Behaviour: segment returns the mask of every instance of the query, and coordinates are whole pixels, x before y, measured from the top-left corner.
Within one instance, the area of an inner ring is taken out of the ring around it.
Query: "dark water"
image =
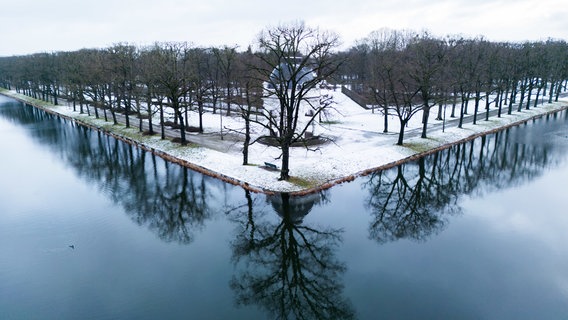
[[[461,145],[392,170],[380,172],[305,198],[253,194],[164,161],[121,142],[0,96],[0,319],[394,319],[568,319],[568,216],[566,206],[568,179],[568,114],[564,112]]]

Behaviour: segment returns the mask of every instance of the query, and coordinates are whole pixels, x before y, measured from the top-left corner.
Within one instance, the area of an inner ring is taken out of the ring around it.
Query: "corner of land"
[[[62,117],[103,132],[123,141],[137,146],[168,160],[255,192],[272,193],[286,192],[296,195],[303,195],[319,191],[370,173],[377,170],[386,169],[469,140],[529,121],[547,114],[554,113],[568,108],[568,102],[564,101],[543,104],[528,110],[490,117],[488,121],[479,113],[479,119],[475,125],[468,121],[458,128],[456,119],[434,120],[429,125],[428,138],[420,138],[421,124],[416,122],[406,130],[403,146],[396,145],[398,128],[383,134],[376,124],[381,122],[381,116],[376,115],[373,121],[369,122],[370,111],[357,110],[348,115],[346,119],[329,121],[321,124],[320,132],[334,142],[320,146],[316,151],[308,151],[304,148],[294,148],[291,154],[290,167],[292,178],[288,181],[278,181],[279,170],[266,168],[265,161],[276,164],[280,151],[276,148],[258,144],[251,146],[249,165],[242,165],[242,149],[239,139],[229,139],[228,134],[216,133],[211,128],[207,134],[189,134],[189,146],[182,146],[172,141],[176,131],[169,132],[168,139],[163,140],[157,135],[151,136],[145,135],[136,127],[126,128],[123,123],[117,125],[75,111],[68,105],[55,105],[28,97],[6,89],[0,89],[0,93]],[[230,126],[232,121],[223,120]],[[472,115],[467,116],[471,121]]]

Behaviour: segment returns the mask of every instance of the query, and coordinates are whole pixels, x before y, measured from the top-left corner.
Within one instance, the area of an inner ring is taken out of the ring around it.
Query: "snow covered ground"
[[[230,132],[243,130],[243,122],[235,111],[234,116],[222,118],[224,140],[220,139],[221,117],[217,114],[204,114],[204,135],[190,134],[190,140],[198,141],[200,139],[215,147],[190,146],[184,147],[166,140],[161,140],[159,136],[142,136],[135,127],[127,129],[122,125],[114,125],[74,111],[68,106],[41,105],[56,112],[82,121],[137,141],[150,149],[159,151],[197,166],[203,171],[223,176],[234,183],[245,185],[254,190],[264,191],[301,193],[309,189],[326,186],[361,175],[369,170],[384,167],[426,151],[543,114],[568,106],[567,99],[550,104],[546,103],[530,110],[514,111],[512,115],[493,116],[486,122],[484,114],[479,116],[477,124],[465,123],[461,129],[454,123],[450,123],[449,107],[446,116],[445,129],[442,133],[442,120],[435,120],[435,114],[431,113],[427,140],[420,138],[421,126],[421,114],[416,114],[407,126],[403,147],[396,145],[399,128],[398,118],[392,116],[389,122],[389,133],[383,133],[383,115],[377,111],[366,110],[355,103],[338,90],[321,92],[332,96],[335,104],[325,120],[315,125],[313,129],[315,134],[329,137],[332,141],[318,147],[317,151],[311,151],[301,147],[292,148],[290,162],[290,174],[295,178],[291,182],[278,180],[279,172],[265,169],[264,163],[269,162],[280,166],[280,149],[256,143],[249,147],[249,165],[242,166],[242,143],[230,138],[236,134]],[[198,118],[196,114],[190,116],[190,126],[198,126]],[[21,99],[30,99],[11,92],[5,93]],[[255,127],[256,134],[260,134],[260,129]],[[132,121],[134,127],[138,121]]]

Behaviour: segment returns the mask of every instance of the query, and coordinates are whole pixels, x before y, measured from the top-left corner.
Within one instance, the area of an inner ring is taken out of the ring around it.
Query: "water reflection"
[[[252,194],[246,191],[244,209],[230,210],[233,222],[239,227],[232,245],[234,262],[238,266],[230,284],[239,305],[256,305],[265,309],[276,318],[321,319],[349,319],[355,315],[351,305],[342,295],[343,286],[340,280],[347,267],[336,258],[336,250],[340,246],[342,230],[318,227],[302,223],[303,219],[313,208],[329,202],[328,192],[324,192],[304,197],[290,197],[287,193],[270,196]],[[227,210],[228,185],[183,167],[166,162],[149,153],[105,135],[91,130],[30,107],[0,108],[3,115],[21,124],[34,124],[29,128],[32,137],[53,151],[80,176],[106,194],[113,202],[122,206],[127,214],[138,224],[146,226],[162,240],[188,244],[194,240],[194,235],[216,214]]]
[[[424,240],[432,234],[442,230],[446,222],[444,216],[445,209],[449,211],[459,207],[450,205],[456,201],[455,195],[446,191],[438,179],[439,177],[431,173],[426,174],[426,164],[424,159],[420,159],[416,166],[410,165],[399,166],[395,170],[383,171],[372,174],[370,178],[365,184],[370,193],[367,205],[373,217],[370,227],[370,237],[381,243],[392,241],[402,238],[407,238],[419,240]]]
[[[31,136],[39,141],[41,145],[50,148],[81,177],[101,190],[115,203],[122,206],[126,212],[137,224],[146,226],[163,240],[187,244],[193,240],[194,235],[216,211],[220,210],[217,200],[224,195],[222,182],[180,166],[168,163],[145,151],[117,140],[103,133],[94,131],[31,107],[0,108],[0,112],[7,118],[20,124],[34,124],[29,127]]]
[[[392,169],[371,174],[362,184],[369,194],[365,203],[373,218],[369,228],[370,237],[381,243],[402,239],[424,240],[444,229],[448,216],[461,213],[458,199],[464,195],[480,196],[488,192],[521,184],[538,176],[547,168],[557,164],[567,145],[568,135],[565,124],[568,114],[565,110],[527,124],[473,140]],[[190,244],[195,233],[217,212],[223,211],[223,204],[227,198],[227,185],[218,180],[177,165],[171,164],[128,144],[31,107],[14,104],[10,107],[0,108],[0,112],[9,120],[29,128],[31,136],[54,151],[81,176],[107,193],[114,202],[121,205],[136,223],[146,226],[164,240]],[[283,196],[268,196],[267,200],[286,226],[301,227],[300,223],[313,206],[328,202],[326,192],[314,196],[290,199]]]
[[[392,169],[371,174],[363,184],[369,195],[366,201],[366,205],[373,217],[369,230],[370,237],[380,243],[384,243],[401,239],[424,240],[444,229],[450,215],[462,213],[459,200],[463,195],[480,196],[496,190],[513,187],[534,179],[540,175],[549,167],[558,165],[567,144],[567,131],[565,122],[568,112],[554,115],[550,115],[541,121],[537,121],[480,138],[436,153],[413,162]],[[532,126],[531,130],[526,130],[523,126]]]
[[[280,218],[277,222],[265,216],[264,212],[258,212],[250,194],[246,191],[247,207],[247,214],[237,214],[234,219],[238,226],[237,235],[232,244],[234,261],[237,267],[237,271],[230,284],[235,293],[237,305],[256,305],[266,310],[276,319],[354,319],[354,312],[349,301],[342,296],[343,286],[341,280],[346,268],[344,264],[336,258],[335,254],[342,241],[341,236],[342,230],[312,226],[302,222],[303,218],[309,213],[312,207],[326,201],[327,193],[320,193],[301,198],[291,197],[287,194],[280,194],[266,197]]]
[[[137,148],[33,108],[20,106],[10,107],[5,104],[0,110],[0,115],[24,127],[41,146],[51,149],[65,164],[123,208],[133,221],[147,228],[163,241],[190,244],[205,225],[223,212],[229,211],[227,217],[235,230],[230,247],[235,268],[230,280],[231,296],[240,306],[256,306],[268,312],[274,318],[340,319],[356,317],[349,297],[344,297],[343,280],[348,265],[337,254],[342,245],[343,229],[306,223],[309,212],[316,210],[331,210],[331,190],[299,199],[285,194],[270,196],[249,193],[238,188],[162,160]],[[464,196],[477,197],[502,189],[521,185],[539,176],[549,168],[559,164],[568,145],[567,111],[531,123],[456,146],[391,170],[377,172],[354,183],[361,183],[366,193],[365,204],[371,217],[368,236],[381,244],[402,239],[424,241],[448,227],[451,216],[462,213],[460,203]],[[228,290],[226,279],[221,286]],[[240,205],[238,209],[228,210],[228,208]]]
[[[167,241],[173,241],[184,244],[190,243],[193,239],[195,232],[203,227],[206,221],[212,217],[214,210],[209,204],[215,203],[213,193],[209,188],[211,184],[206,183],[206,177],[182,167],[170,165],[166,162],[161,162],[164,166],[160,171],[155,164],[155,156],[151,155],[154,164],[151,168],[152,174],[149,178],[147,174],[142,173],[143,181],[137,180],[131,184],[135,189],[125,193],[124,197],[120,200],[127,211],[137,223],[148,226],[150,230],[156,232],[161,239]]]

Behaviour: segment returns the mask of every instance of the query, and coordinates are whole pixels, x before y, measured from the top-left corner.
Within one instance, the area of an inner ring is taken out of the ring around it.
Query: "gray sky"
[[[16,55],[41,52],[76,50],[83,48],[103,48],[121,42],[143,45],[159,41],[184,41],[204,46],[237,45],[243,49],[253,42],[256,36],[262,29],[281,23],[303,20],[307,25],[333,31],[339,34],[346,48],[372,31],[385,27],[396,29],[428,30],[438,36],[461,34],[470,37],[482,35],[490,41],[509,41],[542,40],[550,37],[568,40],[568,7],[565,0],[336,0],[321,1],[295,0],[274,1],[248,0],[235,1],[223,0],[0,0],[0,56]]]

